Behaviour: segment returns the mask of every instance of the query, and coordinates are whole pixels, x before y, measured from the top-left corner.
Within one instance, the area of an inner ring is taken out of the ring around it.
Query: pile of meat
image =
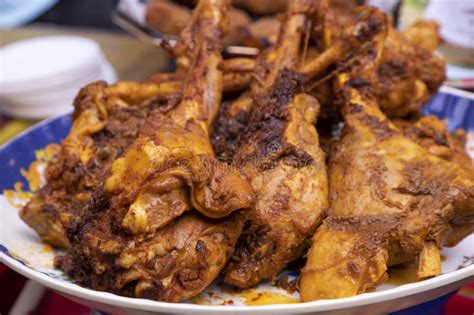
[[[423,20],[404,32],[395,31],[388,16],[373,7],[334,5],[331,1],[297,0],[288,2],[276,41],[254,58],[222,58],[220,51],[230,5],[228,0],[200,0],[183,29],[176,47],[168,48],[179,63],[175,73],[160,73],[145,82],[93,83],[82,89],[76,99],[72,126],[59,154],[46,167],[47,183],[21,211],[21,216],[47,243],[67,249],[67,254],[56,258],[56,265],[80,285],[128,296],[178,302],[199,294],[220,274],[226,283],[241,288],[251,287],[264,280],[272,280],[292,261],[307,259],[298,281],[302,301],[350,296],[369,291],[386,279],[388,266],[417,260],[419,281],[441,274],[440,247],[455,245],[474,230],[474,169],[464,150],[463,132],[450,133],[443,122],[434,117],[421,117],[420,109],[444,81],[445,63],[434,51],[438,43],[437,24]]]

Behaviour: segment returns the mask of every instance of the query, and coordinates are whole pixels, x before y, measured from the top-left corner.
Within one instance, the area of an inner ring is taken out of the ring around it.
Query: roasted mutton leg
[[[121,226],[131,233],[136,234],[152,233],[157,229],[164,226],[187,210],[196,209],[208,217],[215,218],[223,217],[238,209],[247,208],[252,203],[252,189],[244,178],[234,169],[215,160],[213,150],[209,138],[210,126],[219,108],[222,92],[222,72],[218,69],[222,60],[216,40],[221,34],[220,26],[223,12],[214,5],[206,4],[204,0],[195,10],[196,17],[192,19],[200,25],[198,30],[189,28],[197,34],[184,36],[185,39],[194,41],[195,48],[190,71],[185,81],[182,100],[175,108],[164,115],[160,113],[151,117],[140,138],[118,159],[112,164],[111,175],[105,183],[105,192],[112,197],[112,207],[118,211]]]
[[[236,169],[215,161],[208,137],[208,129],[220,101],[222,93],[219,46],[216,40],[221,35],[220,26],[228,3],[221,0],[204,0],[199,2],[193,29],[194,51],[191,55],[191,64],[181,102],[166,113],[153,113],[142,128],[140,136],[121,157],[112,164],[110,177],[106,180],[103,194],[97,194],[79,219],[69,225],[68,235],[73,247],[67,255],[57,259],[55,263],[78,282],[98,290],[104,290],[124,295],[174,302],[182,301],[199,293],[218,275],[232,253],[236,242],[241,232],[243,221],[239,212],[228,214],[235,210],[246,208],[252,204],[253,190]]]
[[[305,246],[305,242],[321,221],[327,206],[327,186],[324,156],[319,146],[318,135],[314,126],[318,113],[319,105],[316,99],[298,90],[303,77],[296,72],[303,40],[303,31],[307,28],[308,16],[315,10],[313,1],[290,1],[286,18],[277,45],[259,57],[254,81],[249,92],[231,106],[230,111],[248,111],[245,121],[247,126],[241,134],[234,162],[248,177],[256,193],[256,206],[246,213],[247,222],[234,254],[231,258],[225,271],[225,282],[240,287],[252,286],[265,279],[272,279],[291,261],[300,256]]]
[[[255,68],[255,60],[251,58],[241,57],[230,58],[222,61],[219,68],[223,71],[223,93],[234,93],[243,91],[247,88],[252,80],[252,75]],[[148,81],[156,83],[169,82],[173,82],[180,92],[183,86],[183,80],[186,74],[182,72],[175,72],[173,73],[159,73],[152,76]]]
[[[66,236],[65,230],[71,219],[76,216],[85,205],[107,176],[106,172],[111,163],[138,137],[139,131],[147,117],[154,108],[160,109],[166,104],[168,99],[175,97],[179,86],[174,82],[168,80],[157,83],[120,82],[109,86],[103,82],[92,83],[81,90],[74,102],[75,110],[72,127],[64,141],[60,151],[56,157],[50,161],[45,171],[46,185],[40,188],[29,202],[20,212],[21,218],[38,233],[42,240],[57,247],[70,247],[69,241]]]
[[[343,137],[334,150],[329,163],[330,203],[328,217],[314,235],[306,266],[301,272],[300,290],[303,301],[346,297],[373,290],[377,284],[386,280],[387,266],[414,260],[418,261],[417,279],[421,280],[438,275],[441,271],[439,250],[450,231],[452,223],[463,221],[471,227],[474,223],[474,173],[433,155],[416,143],[403,135],[380,109],[374,96],[374,78],[382,53],[381,49],[384,45],[382,35],[378,46],[373,49],[371,54],[361,57],[360,65],[352,67],[350,71],[337,75],[336,94],[342,96],[343,106],[342,112],[345,124]]]
[[[328,66],[326,51],[315,57],[316,62],[305,61],[305,33],[311,29],[312,16],[324,9],[323,3],[316,4],[310,1],[296,1],[291,3],[278,43],[273,49],[264,52],[258,60],[254,80],[249,91],[228,106],[227,111],[221,115],[227,123],[217,124],[217,129],[222,131],[215,136],[214,141],[221,158],[227,160],[235,156],[235,163],[240,166],[251,180],[257,195],[257,203],[249,218],[236,250],[227,267],[225,281],[239,287],[251,286],[264,279],[272,279],[290,262],[299,256],[307,246],[307,240],[321,221],[327,207],[327,185],[324,156],[319,146],[318,135],[314,127],[320,106],[315,99],[298,89]],[[347,32],[356,38],[361,38],[371,43],[378,32],[366,26],[383,24],[383,16],[379,11],[367,10]],[[332,62],[344,56],[330,54]]]

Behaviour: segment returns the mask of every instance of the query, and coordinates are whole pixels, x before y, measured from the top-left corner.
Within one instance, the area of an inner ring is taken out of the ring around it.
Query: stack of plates
[[[115,71],[106,59],[99,45],[95,42],[86,38],[71,36],[55,36],[51,37],[39,37],[13,43],[0,49],[0,111],[7,115],[19,118],[34,119],[40,119],[67,112],[72,110],[72,103],[80,88],[89,83],[100,80],[104,80],[110,83],[116,81]]]

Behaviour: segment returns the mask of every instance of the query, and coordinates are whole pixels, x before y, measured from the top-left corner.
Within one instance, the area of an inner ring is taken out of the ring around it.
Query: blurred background
[[[177,35],[190,16],[195,0],[0,0],[0,116],[0,125],[13,118],[21,121],[13,123],[8,132],[0,136],[1,144],[13,133],[35,121],[72,110],[71,103],[79,88],[90,82],[101,79],[111,83],[117,80],[145,80],[153,74],[173,67],[163,50],[159,46],[156,39]],[[448,60],[448,85],[474,91],[474,1],[450,0],[333,0],[337,5],[346,7],[364,4],[375,5],[390,13],[396,26],[402,31],[422,17],[439,22],[442,42],[438,50]],[[249,46],[261,49],[276,41],[280,23],[277,15],[285,11],[287,0],[232,0],[234,7],[229,14],[228,32],[224,39],[225,45]]]
[[[0,144],[41,119],[71,111],[73,99],[80,88],[89,82],[103,80],[112,83],[118,80],[144,80],[157,72],[168,71],[173,67],[164,50],[157,45],[157,39],[178,34],[190,15],[194,0],[0,0]],[[375,5],[392,14],[395,25],[402,30],[422,18],[435,20],[439,23],[442,42],[438,50],[448,60],[448,85],[474,92],[474,0],[333,0],[342,6],[360,4]],[[68,314],[90,314],[92,311],[31,282],[0,265],[0,314],[60,314],[67,310]],[[224,44],[262,48],[275,41],[279,26],[278,14],[284,11],[288,0],[232,0],[235,7],[229,15],[229,31]],[[447,297],[436,306],[439,314],[474,314],[474,286],[462,289],[457,295]]]

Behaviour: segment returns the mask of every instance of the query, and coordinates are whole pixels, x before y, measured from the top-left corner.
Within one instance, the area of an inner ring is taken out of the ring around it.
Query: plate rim
[[[8,256],[4,252],[0,252],[0,261],[24,276],[62,293],[84,299],[116,306],[146,311],[183,312],[198,312],[203,313],[210,312],[233,313],[259,312],[290,311],[324,311],[344,309],[376,303],[400,298],[434,289],[462,280],[472,278],[474,281],[474,264],[462,268],[427,280],[401,285],[397,287],[383,291],[366,293],[344,298],[287,304],[274,304],[258,306],[207,305],[202,305],[187,303],[172,303],[136,298],[125,297],[104,291],[98,291],[83,287],[72,282],[62,281],[30,268],[14,258]]]
[[[445,85],[442,85],[438,91],[437,93],[442,93],[454,95],[459,97],[466,98],[472,100],[474,100],[474,92],[471,92],[460,89]]]
[[[277,304],[254,306],[210,305],[202,305],[187,303],[170,303],[144,299],[125,297],[108,292],[98,291],[79,286],[73,282],[64,281],[53,278],[39,271],[33,269],[23,264],[19,261],[9,256],[2,250],[0,254],[0,261],[10,268],[28,278],[54,290],[70,296],[115,306],[144,311],[177,312],[190,313],[194,312],[205,313],[211,312],[230,313],[245,313],[252,312],[267,313],[289,311],[298,312],[338,310],[367,305],[404,297],[438,288],[465,279],[474,279],[474,264],[465,267],[424,281],[401,285],[384,291],[366,293],[344,298],[287,304]],[[0,154],[9,146],[27,134],[53,121],[71,115],[62,113],[44,120],[23,131],[0,146]],[[474,93],[468,92],[443,85],[438,92],[474,100]],[[6,246],[0,244],[4,249],[8,250]]]
[[[70,116],[73,114],[73,110],[68,112],[64,112],[53,116],[42,120],[32,125],[14,136],[8,140],[4,143],[0,145],[0,153],[4,152],[7,148],[8,147],[21,138],[29,133],[34,131],[37,129],[49,124],[49,123],[58,119],[69,118],[70,120]],[[0,112],[1,114],[1,109]]]

